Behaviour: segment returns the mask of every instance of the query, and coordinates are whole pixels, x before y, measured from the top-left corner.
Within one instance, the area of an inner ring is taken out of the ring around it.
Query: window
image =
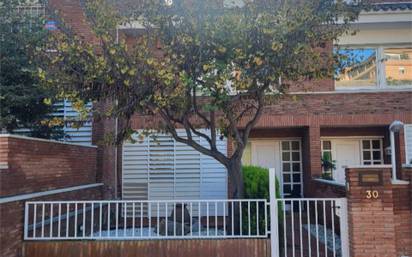
[[[376,57],[377,51],[373,48],[354,48],[350,49],[339,50],[339,54],[346,57],[341,59],[341,63],[342,67],[339,67],[337,71],[337,78],[336,87],[373,87],[376,85],[377,79]]]
[[[64,100],[53,104],[54,108],[54,112],[50,114],[51,118],[57,118],[63,120],[64,122],[62,129],[64,133],[64,138],[61,139],[62,141],[72,143],[83,145],[92,145],[92,121],[90,120],[83,121],[81,124],[75,124],[82,121],[79,117],[79,113],[72,107],[72,103],[68,100]],[[13,133],[24,135],[29,135],[30,130],[26,128],[20,128],[13,131]],[[86,108],[90,111],[92,107],[92,103],[86,103]]]
[[[20,27],[21,25],[28,26],[28,29],[32,29],[41,27],[43,23],[40,23],[41,19],[45,16],[46,12],[45,4],[41,3],[38,1],[29,1],[27,2],[17,6],[17,12],[20,16],[21,20],[20,19],[21,24],[17,25]]]
[[[384,49],[385,71],[385,79],[387,85],[393,87],[405,85],[412,85],[412,48],[390,48]]]
[[[281,157],[282,163],[283,185],[283,190],[285,195],[289,195],[293,197],[300,196],[302,195],[302,167],[301,158],[300,141],[281,141]]]
[[[362,140],[362,161],[363,165],[376,165],[383,164],[383,163],[382,140],[378,139],[375,139],[371,140]]]
[[[65,100],[54,104],[56,111],[52,115],[65,121],[64,123],[63,130],[66,137],[63,141],[84,145],[92,145],[92,121],[86,121],[82,123],[80,127],[75,126],[75,121],[79,121],[79,114],[72,106],[72,102]],[[92,103],[86,103],[86,108],[90,111],[92,107]]]
[[[327,165],[329,164],[333,164],[332,153],[332,142],[329,140],[326,140],[322,141],[322,170],[325,175],[330,175],[328,176],[332,177],[332,173],[333,169],[332,165]]]
[[[157,134],[148,136],[141,140],[136,137],[137,143],[127,142],[123,143],[122,164],[122,199],[129,200],[202,199],[227,199],[227,172],[224,166],[211,157],[202,154],[196,150],[189,146],[175,141],[171,136],[164,134]],[[217,142],[217,147],[219,151],[226,152],[228,142],[224,139]],[[193,136],[199,143],[207,147],[209,143],[199,137]],[[181,136],[185,136],[184,130],[177,131]]]
[[[350,47],[337,50],[337,53],[341,56],[339,65],[336,68],[335,75],[336,79],[335,86],[337,89],[370,88],[394,88],[398,87],[412,86],[412,47],[390,47],[382,46],[380,47]]]

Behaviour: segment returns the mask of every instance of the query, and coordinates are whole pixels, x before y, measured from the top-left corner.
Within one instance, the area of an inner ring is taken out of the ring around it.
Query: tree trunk
[[[229,198],[238,199],[242,199],[244,195],[244,187],[243,176],[241,168],[241,160],[232,160],[227,168],[229,176],[229,180],[231,184]],[[240,202],[235,202],[229,206],[229,213],[233,213],[234,216],[232,217],[234,225],[234,227],[230,227],[229,231],[233,230],[234,234],[240,235],[240,229],[242,225],[240,222],[240,209],[243,206],[240,206]]]
[[[230,198],[239,199],[243,198],[244,194],[244,185],[243,176],[241,168],[241,159],[239,158],[240,159],[235,159],[231,160],[231,161],[228,167],[227,166],[229,176],[229,180],[231,184],[230,191]]]

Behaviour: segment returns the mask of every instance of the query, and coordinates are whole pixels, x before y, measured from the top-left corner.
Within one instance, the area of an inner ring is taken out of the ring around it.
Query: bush
[[[265,168],[254,166],[243,166],[242,169],[244,184],[244,199],[265,199],[269,202],[269,170]],[[251,204],[251,218],[250,216],[251,224],[251,233],[256,235],[256,204]],[[259,206],[259,230],[261,234],[264,230],[265,223],[264,220],[264,206]],[[243,221],[243,231],[247,231],[248,227],[247,212],[248,214],[247,205],[245,204],[242,217]],[[282,205],[279,201],[278,206],[278,217],[280,221],[283,220],[283,210]],[[278,178],[276,178],[276,197],[281,199],[280,188],[280,184]],[[268,219],[268,224],[271,222]],[[268,214],[268,218],[271,216]]]

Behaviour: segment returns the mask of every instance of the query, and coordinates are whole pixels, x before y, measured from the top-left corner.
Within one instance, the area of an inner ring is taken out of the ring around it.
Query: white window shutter
[[[80,128],[75,128],[68,124],[64,124],[63,129],[64,134],[68,137],[61,139],[62,141],[84,145],[92,145],[92,121],[88,121],[84,122]],[[65,101],[58,102],[54,104],[55,111],[49,115],[52,117],[56,117],[61,119],[65,121],[72,120],[76,120],[79,115],[77,111],[74,110],[70,101],[64,100]],[[26,135],[31,131],[26,128],[14,129],[14,133]],[[86,108],[92,108],[92,103],[86,104]]]
[[[84,122],[80,128],[75,128],[69,125],[70,124],[65,124],[63,128],[64,133],[68,136],[64,141],[78,144],[87,145],[92,145],[92,122],[88,121]],[[79,113],[73,109],[71,101],[64,100],[53,105],[58,109],[52,115],[56,117],[60,118],[66,121],[69,120],[75,120],[79,115]],[[86,104],[86,108],[92,108],[92,103]]]
[[[406,124],[404,127],[405,148],[406,156],[406,160],[407,164],[412,164],[412,124]]]
[[[201,189],[200,191],[201,199],[223,199],[227,198],[227,185],[228,185],[226,168],[212,157],[201,155],[201,165],[202,169],[201,174]],[[219,140],[217,143],[217,148],[220,152],[227,153],[227,140]],[[202,144],[206,144],[208,142],[202,142]]]
[[[177,142],[168,135],[159,134],[146,137],[143,141],[134,143],[126,142],[123,146],[122,179],[123,189],[122,191],[123,199],[155,200],[176,199],[227,199],[227,172],[223,165],[219,163],[214,159],[204,155],[187,145]],[[226,154],[227,145],[226,140],[219,140],[217,148]],[[194,139],[205,146],[209,146],[207,142],[198,137]],[[179,131],[180,135],[184,135],[184,131]]]
[[[135,144],[123,144],[122,161],[122,170],[123,174],[122,178],[122,193],[123,199],[138,200],[148,200],[148,182],[149,160],[148,156],[149,150],[148,140],[147,137],[142,144],[137,143]]]

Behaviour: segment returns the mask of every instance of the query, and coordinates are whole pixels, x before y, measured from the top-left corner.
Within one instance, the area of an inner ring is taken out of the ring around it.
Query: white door
[[[280,141],[254,141],[250,144],[252,144],[252,148],[251,161],[252,165],[268,168],[275,168],[276,172],[276,177],[280,180],[280,184],[283,185],[283,180],[281,164],[280,157]],[[281,186],[281,192],[283,196],[283,189]]]
[[[334,147],[335,151],[336,168],[333,172],[333,177],[336,181],[341,183],[345,183],[346,179],[345,178],[345,167],[348,166],[361,165],[360,156],[360,146],[358,140],[337,140]]]
[[[278,159],[279,153],[279,142],[272,141],[266,142],[268,141],[262,142],[254,141],[256,142],[252,142],[252,164],[258,166],[268,168],[276,168],[277,170],[279,163]]]

